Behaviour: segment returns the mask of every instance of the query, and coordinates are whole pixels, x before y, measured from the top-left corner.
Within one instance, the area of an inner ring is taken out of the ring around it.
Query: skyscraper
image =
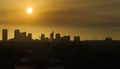
[[[32,40],[32,34],[30,33],[28,33],[28,40]]]
[[[56,39],[60,39],[61,37],[59,33],[56,33]]]
[[[50,32],[50,41],[53,41],[54,39],[54,32],[53,30],[51,34]]]
[[[21,32],[19,36],[19,40],[22,41],[28,40],[27,39],[26,32]]]
[[[19,39],[20,34],[20,30],[18,29],[17,28],[14,32],[14,39],[17,40]]]
[[[63,41],[68,42],[70,41],[70,36],[64,36],[63,39]]]
[[[8,30],[7,29],[3,29],[2,32],[2,39],[3,41],[7,41],[8,37]]]
[[[41,34],[41,40],[44,41],[45,39],[45,35],[43,34]]]

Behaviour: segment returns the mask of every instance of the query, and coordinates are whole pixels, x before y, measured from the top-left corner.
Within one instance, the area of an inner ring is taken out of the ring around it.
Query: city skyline
[[[120,60],[120,27],[120,0],[0,0],[0,69],[108,69],[112,68],[113,69],[120,68],[119,64]]]
[[[8,38],[9,36],[8,31],[9,33],[8,29],[2,29],[2,34],[1,38],[2,36],[2,41],[35,41],[33,40],[37,41],[35,40],[40,41],[45,41],[46,42],[47,41],[52,42],[56,41],[54,42],[58,41],[56,42],[62,42],[60,41],[64,42],[68,41],[67,42],[71,41],[80,42],[81,40],[81,36],[78,36],[74,35],[72,40],[70,35],[62,35],[59,33],[57,33],[53,31],[50,33],[49,32],[49,36],[46,36],[46,34],[42,33],[39,35],[38,39],[33,39],[33,34],[28,32],[24,32],[26,31],[22,32],[21,33],[20,29],[15,29],[14,31],[14,35],[13,33],[14,37],[12,38]],[[110,37],[106,37],[102,40],[114,40]],[[96,40],[98,39],[93,39]],[[83,39],[82,41],[84,41]]]
[[[9,39],[8,36],[9,35],[8,32],[9,32],[8,29],[2,29],[2,41],[34,41],[33,37],[32,39],[32,33],[25,32],[21,32],[20,29],[15,29],[14,32],[14,37]],[[43,35],[43,33],[39,35],[39,37],[40,38],[36,39],[35,40],[44,41],[51,41],[49,42],[58,41],[66,41],[64,42],[69,41],[67,42],[72,41],[79,42],[80,40],[80,36],[74,36],[74,38],[75,39],[71,40],[71,36],[70,35],[66,35],[62,36],[61,35],[60,33],[56,33],[53,31],[52,31],[49,36],[48,38],[44,33]]]
[[[76,33],[72,33],[72,36],[71,33],[66,32],[66,33],[57,32],[56,30],[55,33],[61,33],[61,36],[64,36],[64,35],[70,35],[71,36],[71,40],[73,40],[74,39],[74,36],[82,36],[80,37],[81,38],[81,40],[104,40],[106,37],[111,37],[113,40],[120,40],[120,38],[119,37],[117,39],[112,37],[112,33],[111,36],[109,35],[109,36],[105,36],[103,35],[103,37],[102,38],[99,38],[97,34],[89,35],[89,34],[86,35],[86,34],[78,35]],[[33,39],[39,39],[39,37],[43,33],[46,35],[46,37],[49,37],[50,36],[51,30],[50,30],[48,32],[47,31],[42,32],[41,31],[39,32],[39,30],[37,31],[37,33],[35,32],[33,33],[32,32],[29,32],[29,30],[27,31],[28,33],[27,34],[32,33],[32,37]],[[9,30],[9,29],[7,29],[9,32],[8,32],[8,39],[14,38],[14,31],[15,29]],[[2,40],[2,30],[0,30],[0,34],[1,34],[1,36],[0,36],[0,40]],[[26,32],[26,30],[24,31],[20,29],[21,31]],[[119,34],[115,34],[119,36]],[[83,37],[83,35],[86,37]],[[89,37],[89,36],[92,36],[92,37]],[[34,30],[32,30],[33,32]],[[89,33],[89,31],[87,31]],[[99,32],[99,31],[96,31]],[[35,30],[36,31],[36,30]],[[72,31],[71,31],[72,32]],[[82,31],[83,32],[83,31]],[[84,33],[85,33],[85,32]],[[105,33],[106,34],[106,33]]]
[[[11,30],[18,29],[16,28],[23,30],[21,31],[26,31],[30,32],[34,34],[33,37],[34,39],[38,38],[38,35],[35,34],[45,33],[48,36],[52,29],[53,30],[59,32],[66,35],[68,34],[72,36],[76,35],[80,35],[82,40],[89,39],[103,39],[108,36],[114,38],[112,39],[119,40],[120,38],[119,36],[120,32],[120,19],[119,21],[120,13],[119,6],[120,1],[118,0],[95,0],[54,0],[46,0],[42,1],[38,0],[15,0],[1,0],[0,3],[0,29],[4,29],[5,28],[9,29],[10,33],[9,38],[12,38],[13,36],[13,31]],[[30,15],[29,13],[25,11],[28,9],[29,6],[32,11]],[[1,40],[3,38],[1,37],[0,37]]]

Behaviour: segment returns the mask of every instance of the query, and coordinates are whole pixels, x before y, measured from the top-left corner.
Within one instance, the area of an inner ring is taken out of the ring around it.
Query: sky
[[[111,37],[116,40],[120,39],[120,18],[120,8],[119,10],[120,4],[120,0],[0,0],[0,35],[1,35],[1,31],[3,28],[9,29],[9,38],[11,38],[15,35],[13,35],[14,29],[20,29],[22,33],[24,31],[28,32],[33,33],[33,37],[34,39],[39,38],[39,35],[43,33],[47,35],[49,38],[49,34],[51,31],[55,31],[57,33],[61,33],[61,35],[68,35],[75,36],[73,35],[79,36],[77,35],[81,36],[81,39],[84,40],[104,39],[106,37]],[[33,11],[33,13],[32,14],[28,14],[26,11],[27,6],[28,7],[32,7]],[[2,35],[0,38],[1,39]]]

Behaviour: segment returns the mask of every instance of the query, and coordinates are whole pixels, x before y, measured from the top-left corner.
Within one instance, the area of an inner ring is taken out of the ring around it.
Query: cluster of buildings
[[[52,41],[50,42],[57,41],[62,41],[66,42],[71,41],[71,37],[69,36],[61,36],[60,33],[54,33],[54,32],[53,30],[50,34],[50,37],[49,38],[44,35],[46,34],[41,34],[39,40],[42,41]],[[28,33],[28,34],[25,32],[20,32],[19,28],[18,30],[17,28],[15,31],[14,29],[14,38],[10,39],[10,40],[17,41],[33,41],[32,37],[32,33]],[[7,41],[8,39],[8,30],[7,29],[3,29],[2,32],[2,41]],[[79,42],[80,40],[80,36],[74,36],[74,40],[72,41]]]
[[[20,41],[29,41],[34,40],[32,38],[32,34],[30,33],[28,33],[28,36],[26,32],[20,32],[19,28],[18,30],[17,28],[14,32],[14,38],[13,38],[9,40]],[[2,41],[7,41],[8,39],[8,30],[7,29],[3,29],[2,32]]]

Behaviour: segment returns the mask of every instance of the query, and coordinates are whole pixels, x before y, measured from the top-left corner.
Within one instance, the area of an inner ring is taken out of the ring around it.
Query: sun
[[[27,11],[27,13],[31,14],[32,12],[32,8],[30,7],[28,7],[26,11]]]

